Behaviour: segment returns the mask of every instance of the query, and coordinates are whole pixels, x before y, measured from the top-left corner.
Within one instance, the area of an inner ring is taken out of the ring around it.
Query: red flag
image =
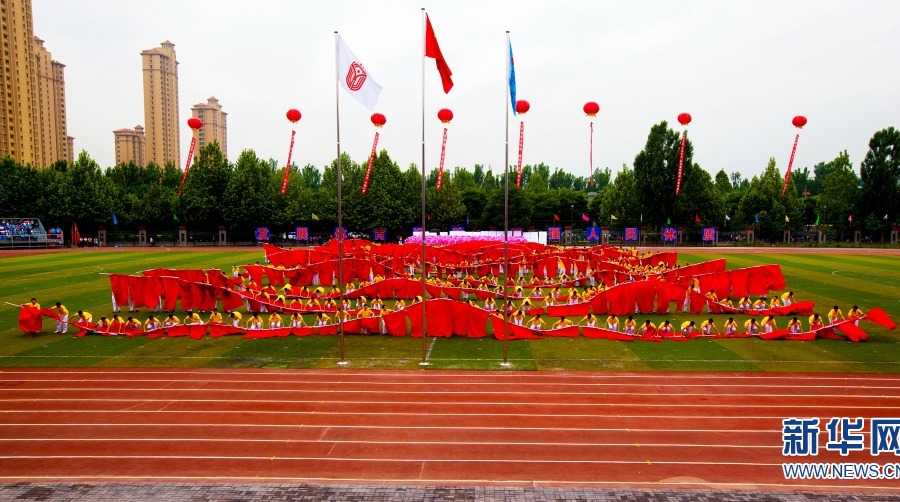
[[[18,323],[20,328],[24,333],[31,334],[36,334],[40,332],[42,327],[42,318],[40,309],[26,306],[21,308]]]
[[[77,223],[73,222],[72,229],[72,246],[76,246],[78,242],[80,242],[81,237],[79,232],[78,230]]]
[[[554,213],[553,216],[554,221],[560,221],[560,217],[558,215]]]
[[[695,222],[697,223],[701,223],[703,222],[697,213],[696,215],[695,213]]]
[[[436,66],[441,78],[444,92],[448,94],[453,86],[451,77],[452,73],[443,56],[433,30],[429,17],[426,12],[425,45],[425,57],[435,58]]]

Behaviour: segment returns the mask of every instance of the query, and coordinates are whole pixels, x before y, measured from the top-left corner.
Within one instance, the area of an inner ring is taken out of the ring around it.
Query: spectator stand
[[[0,223],[0,249],[46,248],[52,243],[54,247],[63,245],[63,234],[61,229],[57,227],[51,229],[52,237],[48,239],[48,233],[39,219],[35,218],[1,218]]]

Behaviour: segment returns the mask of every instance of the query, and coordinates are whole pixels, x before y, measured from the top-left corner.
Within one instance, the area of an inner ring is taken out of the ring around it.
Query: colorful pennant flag
[[[338,35],[337,61],[338,69],[338,77],[340,86],[358,101],[370,110],[374,109],[382,88],[367,71],[361,62]]]
[[[311,219],[314,220],[318,221],[319,219],[319,217],[314,213],[311,214]]]
[[[695,214],[695,222],[697,223],[701,223],[703,222],[701,218],[700,218],[698,214]]]
[[[553,217],[554,221],[560,221],[560,217],[556,214],[554,212]]]
[[[587,222],[588,221],[590,221],[590,219],[587,215],[583,213],[582,215],[582,219]]]
[[[514,63],[513,53],[511,43],[508,38],[508,81],[513,115],[516,115],[516,83]]]
[[[820,215],[817,215],[817,218],[814,224],[815,226],[819,226],[820,222]]]
[[[785,215],[785,222],[790,222],[790,220],[788,216],[789,215]]]
[[[617,218],[613,213],[611,216],[611,220],[617,220]]]
[[[426,12],[425,47],[425,56],[435,59],[436,66],[441,78],[444,92],[448,94],[453,86],[451,77],[452,73],[443,56],[433,30],[429,17]]]

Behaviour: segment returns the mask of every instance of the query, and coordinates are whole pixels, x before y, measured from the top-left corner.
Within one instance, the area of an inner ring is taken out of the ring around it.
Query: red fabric
[[[322,326],[317,328],[317,335],[338,335],[338,326],[335,324],[333,325]]]
[[[275,337],[281,337],[290,336],[292,329],[290,328],[275,328],[273,329],[247,330],[242,338],[249,339],[270,338]]]
[[[840,332],[847,336],[848,339],[853,342],[857,342],[864,341],[868,340],[868,334],[863,330],[857,326],[852,322],[847,322],[839,325],[837,328]]]
[[[474,338],[481,338],[487,336],[486,328],[488,319],[490,315],[488,312],[480,308],[475,307],[471,307],[466,315],[467,325],[467,337]]]
[[[21,307],[18,322],[19,327],[23,332],[28,334],[39,333],[42,328],[42,317],[40,309],[32,307]]]
[[[602,328],[581,327],[583,335],[588,338],[607,339],[619,341],[634,341],[634,337],[626,334]]]
[[[557,337],[579,337],[579,327],[574,325],[566,327],[554,329],[544,330],[538,331],[541,335]]]
[[[298,328],[291,328],[291,334],[295,336],[308,336],[313,335],[317,333],[317,329],[314,327],[300,327]]]
[[[877,308],[872,308],[864,317],[864,319],[884,327],[889,330],[893,330],[897,328],[897,326],[888,315],[885,311]]]
[[[182,292],[180,280],[174,277],[160,277],[161,285],[161,293],[164,298],[163,303],[163,311],[172,312],[176,310],[178,300]]]
[[[750,270],[745,268],[746,269],[739,269],[731,271],[732,283],[732,288],[731,295],[735,300],[749,295],[750,287],[749,289],[750,274]]]
[[[436,66],[442,81],[442,86],[445,93],[449,93],[453,85],[451,77],[452,73],[441,51],[433,31],[428,15],[426,13],[425,48],[425,56],[435,59]]]
[[[122,274],[110,274],[109,276],[112,293],[118,305],[128,305],[129,285],[130,281],[128,275]]]
[[[219,289],[219,294],[222,302],[222,306],[225,311],[232,311],[238,309],[244,304],[243,297],[233,291],[225,289]]]
[[[422,303],[418,302],[410,305],[404,310],[410,321],[410,336],[417,337],[422,337],[422,329],[423,318]]]
[[[405,309],[387,314],[382,316],[382,319],[385,324],[385,329],[386,333],[395,336],[407,336],[407,315]]]
[[[690,293],[691,296],[689,310],[692,315],[697,315],[703,312],[707,306],[708,302],[707,298],[703,295],[692,290]]]
[[[194,339],[200,339],[206,334],[207,330],[207,324],[191,324],[186,326],[187,328],[187,335]]]
[[[247,331],[243,328],[235,327],[231,325],[214,323],[209,325],[210,337],[215,338],[222,336],[228,335],[239,334]]]
[[[789,329],[785,328],[783,329],[773,330],[772,332],[766,333],[760,333],[759,337],[764,340],[772,340],[785,339],[791,334]]]
[[[519,326],[512,323],[506,322],[507,328],[507,340],[540,339],[541,337],[532,330],[523,326]],[[499,340],[503,340],[504,334],[504,321],[497,316],[490,316],[490,320],[494,334],[494,337]]]
[[[448,337],[452,336],[453,320],[452,300],[428,300],[426,303],[426,312],[427,332],[429,336],[438,337]]]
[[[547,307],[547,315],[550,317],[560,317],[565,316],[569,317],[578,316],[584,316],[590,313],[592,304],[590,301],[585,303],[559,305],[552,305]]]

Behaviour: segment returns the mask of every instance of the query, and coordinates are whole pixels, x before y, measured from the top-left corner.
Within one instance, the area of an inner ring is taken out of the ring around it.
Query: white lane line
[[[698,433],[748,433],[781,434],[780,430],[770,429],[683,429],[625,428],[549,427],[524,427],[456,426],[430,426],[426,425],[398,426],[369,424],[359,425],[328,424],[257,424],[203,423],[164,423],[154,422],[151,426],[180,428],[189,427],[218,428],[279,428],[296,429],[301,427],[305,429],[341,429],[406,430],[503,431],[603,432]],[[101,427],[146,427],[148,422],[124,423],[120,422],[112,423],[93,422],[89,423],[29,423],[6,423],[0,424],[5,427]],[[868,434],[870,431],[864,431],[860,434]]]
[[[435,391],[431,390],[397,391],[373,389],[262,389],[220,388],[170,388],[102,387],[42,388],[0,387],[0,391],[36,394],[42,392],[132,392],[201,393],[205,394],[218,393],[227,393],[232,395],[228,401],[244,401],[239,397],[233,395],[243,393],[259,394],[268,393],[294,393],[340,395],[388,395],[431,396],[435,395],[456,396],[534,396],[535,392],[531,391]],[[657,392],[617,392],[603,391],[601,392],[553,392],[553,395],[566,396],[588,396],[592,397],[615,396],[691,397],[712,397],[785,398],[819,398],[860,399],[893,399],[900,398],[900,394],[894,395],[828,394],[714,393],[695,393],[677,392],[673,393]],[[183,401],[179,398],[173,398],[169,401]],[[31,398],[37,400],[45,400],[42,398]],[[426,403],[428,400],[415,402]],[[602,404],[600,403],[583,403],[587,404]]]
[[[610,464],[633,465],[647,465],[648,461],[608,460],[561,460],[545,459],[541,460],[525,459],[497,459],[493,458],[481,459],[454,459],[408,458],[401,459],[389,458],[366,458],[320,457],[316,456],[304,457],[288,457],[225,455],[220,456],[216,455],[18,455],[14,456],[6,455],[0,459],[56,460],[96,460],[100,459],[111,460],[261,460],[270,461],[365,462],[422,463],[483,463],[492,464],[496,463],[539,464],[587,464],[606,465]],[[674,460],[670,461],[654,461],[653,464],[674,465],[686,465],[772,467],[782,465],[778,463],[736,462],[703,461],[687,460],[682,461]]]
[[[734,482],[712,482],[703,480],[691,481],[612,480],[598,481],[595,476],[589,480],[563,481],[547,479],[517,479],[505,480],[474,478],[414,478],[378,478],[377,485],[460,485],[528,487],[547,488],[556,487],[613,486],[632,487],[638,489],[642,487],[666,487],[677,488],[700,487],[704,489],[717,488],[733,490],[739,488],[758,490],[764,487],[773,491],[818,490],[833,490],[841,493],[872,490],[874,495],[879,491],[894,493],[900,490],[897,485],[839,484],[841,485]],[[234,476],[171,476],[149,475],[130,476],[126,475],[79,475],[64,474],[58,475],[0,476],[0,480],[28,482],[33,481],[68,481],[75,480],[88,482],[105,481],[212,482],[250,483],[281,482],[319,484],[326,483],[335,484],[373,485],[374,481],[370,478],[324,477],[304,477],[260,476],[249,478]]]
[[[175,441],[183,442],[228,443],[329,444],[400,445],[480,446],[478,445],[493,446],[589,447],[632,447],[636,448],[655,447],[703,448],[746,448],[782,450],[782,446],[776,445],[713,444],[673,443],[583,443],[561,442],[508,442],[452,441],[377,441],[355,440],[310,440],[290,438],[268,439],[194,438],[190,437],[168,438],[137,438],[133,437],[111,438],[26,438],[0,439],[0,442],[8,442],[12,443],[23,442],[132,442],[151,443],[156,442],[169,443]],[[3,456],[3,458],[19,458],[14,452]]]

